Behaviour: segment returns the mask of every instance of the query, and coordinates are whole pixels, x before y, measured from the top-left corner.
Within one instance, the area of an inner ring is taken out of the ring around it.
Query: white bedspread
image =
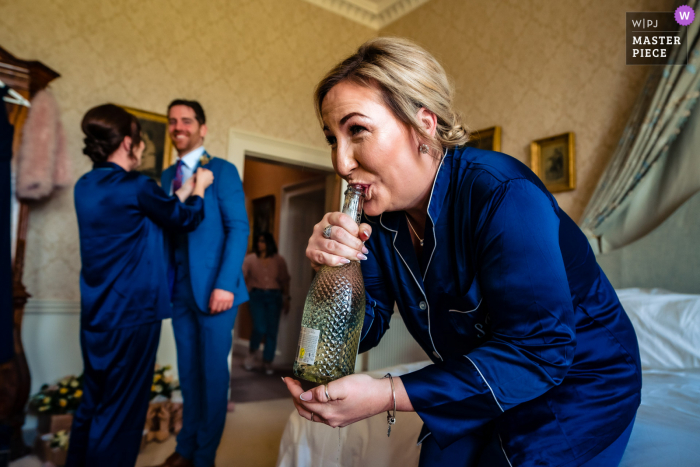
[[[642,404],[639,409],[629,444],[621,463],[620,467],[692,467],[700,465],[700,368],[686,370],[644,370],[643,375]]]
[[[294,411],[290,416],[281,441],[277,467],[417,467],[420,448],[415,445],[422,423],[416,413],[399,413],[390,438],[386,436],[386,415],[380,415],[341,429],[334,429],[302,418]],[[642,402],[628,447],[620,467],[692,467],[700,465],[700,369],[685,370],[646,370],[643,374]],[[414,371],[430,362],[422,362],[370,373],[379,378],[388,371],[398,374]]]

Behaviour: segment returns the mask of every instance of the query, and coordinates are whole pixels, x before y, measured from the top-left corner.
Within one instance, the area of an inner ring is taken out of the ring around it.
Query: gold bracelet
[[[388,427],[387,436],[389,437],[391,432],[391,428],[396,422],[396,403],[395,388],[393,378],[391,374],[387,373],[383,378],[389,378],[391,383],[393,403],[393,414],[387,409],[387,419]]]

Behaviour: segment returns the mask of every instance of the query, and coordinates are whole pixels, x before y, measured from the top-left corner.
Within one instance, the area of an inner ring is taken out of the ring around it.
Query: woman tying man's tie
[[[81,345],[84,363],[84,395],[73,421],[67,467],[118,466],[134,466],[137,457],[149,401],[162,320],[171,314],[163,229],[185,232],[195,229],[204,217],[203,200],[205,189],[214,181],[210,170],[198,169],[196,180],[183,185],[174,196],[169,196],[151,179],[133,170],[139,165],[144,148],[138,120],[120,107],[108,104],[93,108],[83,117],[82,128],[85,135],[84,153],[93,161],[93,169],[81,177],[75,187],[75,200],[79,229],[82,266],[80,279],[81,301]]]

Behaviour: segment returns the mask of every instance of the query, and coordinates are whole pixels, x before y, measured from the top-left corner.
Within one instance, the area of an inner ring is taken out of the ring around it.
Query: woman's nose
[[[338,145],[336,152],[336,170],[341,177],[349,177],[354,169],[358,166],[358,164],[353,151],[351,147]]]

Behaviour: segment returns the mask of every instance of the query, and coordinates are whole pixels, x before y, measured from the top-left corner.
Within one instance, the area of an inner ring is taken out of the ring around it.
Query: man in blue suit
[[[224,160],[211,157],[204,148],[204,138],[207,132],[205,113],[197,101],[175,100],[168,107],[169,133],[178,154],[178,162],[164,171],[161,181],[163,189],[175,191],[202,165],[214,173],[214,183],[207,189],[204,204],[205,219],[194,232],[170,236],[172,258],[171,279],[174,283],[172,299],[174,332],[177,348],[179,374],[184,404],[182,429],[177,438],[177,448],[162,467],[211,467],[223,432],[227,410],[227,397],[230,378],[227,357],[232,345],[232,332],[238,306],[249,299],[242,274],[242,263],[246,252],[249,229],[241,181],[236,166]]]

